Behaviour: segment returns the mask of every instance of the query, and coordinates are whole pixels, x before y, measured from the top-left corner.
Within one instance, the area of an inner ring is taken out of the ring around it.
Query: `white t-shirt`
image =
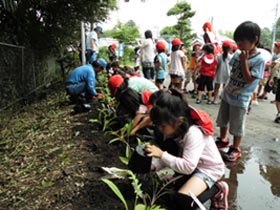
[[[185,71],[182,64],[182,57],[186,56],[185,55],[183,51],[179,50],[175,51],[172,51],[170,56],[171,60],[170,65],[170,74],[181,76],[184,76],[185,75]]]
[[[99,47],[98,42],[98,36],[96,32],[95,31],[91,31],[88,35],[86,39],[86,49],[89,50],[89,49],[92,50],[90,43],[90,42],[93,38],[94,42],[94,51],[98,52],[98,45]]]
[[[154,60],[155,54],[155,49],[154,44],[152,39],[149,38],[144,40],[141,46],[140,51],[141,62],[152,62],[152,65]]]

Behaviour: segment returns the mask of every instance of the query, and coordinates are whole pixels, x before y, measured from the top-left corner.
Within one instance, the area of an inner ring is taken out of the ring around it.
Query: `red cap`
[[[166,47],[164,42],[160,41],[159,40],[156,44],[156,48],[161,51],[165,51]]]
[[[117,74],[112,76],[111,76],[108,81],[108,86],[110,90],[112,96],[114,96],[118,87],[121,87],[119,86],[123,83],[124,79],[121,75]]]
[[[111,48],[114,49],[118,48],[117,47],[117,46],[114,42],[112,45],[111,43]]]
[[[232,44],[232,50],[235,51],[239,48],[237,46],[234,42],[234,44]]]
[[[232,47],[232,43],[228,40],[227,40],[223,41],[223,42],[222,46],[227,47]]]
[[[174,38],[171,43],[173,46],[178,46],[182,44],[181,40],[177,38]]]
[[[278,47],[280,47],[280,42],[274,42],[274,45]]]
[[[212,24],[209,22],[205,22],[203,26],[203,29],[205,33],[207,28],[210,33],[212,30]]]

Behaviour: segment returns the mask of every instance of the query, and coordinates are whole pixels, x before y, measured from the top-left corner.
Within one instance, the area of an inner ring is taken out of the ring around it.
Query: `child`
[[[270,75],[273,68],[275,64],[275,62],[279,57],[280,59],[280,42],[276,42],[274,43],[273,52],[273,56],[271,60],[271,62],[269,66],[269,74],[268,79],[266,85],[265,83],[264,92],[257,98],[260,99],[267,99],[267,94],[272,91],[273,93],[274,94],[275,94],[275,90],[274,85],[272,86],[269,85],[269,80],[271,79],[271,75]],[[278,77],[274,77],[274,84],[276,84],[277,78]]]
[[[183,51],[180,50],[180,47],[182,44],[181,40],[177,38],[174,38],[172,41],[172,51],[170,57],[171,58],[170,65],[170,74],[171,80],[170,87],[181,88],[183,79],[185,76],[186,62],[186,58]]]
[[[214,81],[215,81],[214,95],[214,99],[213,103],[218,105],[218,101],[220,86],[223,85],[223,87],[224,87],[229,78],[230,74],[230,69],[229,62],[232,57],[231,53],[232,51],[231,47],[232,45],[230,41],[224,41],[222,45],[222,47],[223,53],[217,56],[217,67]]]
[[[116,52],[117,45],[114,43],[108,46],[108,56],[109,60],[111,63],[118,60],[118,58]]]
[[[261,54],[257,49],[259,43],[261,32],[260,28],[255,22],[247,21],[240,24],[236,29],[234,33],[234,39],[239,49],[235,53],[229,64],[232,66],[231,75],[229,81],[223,90],[221,96],[222,99],[217,118],[217,124],[220,129],[220,135],[217,139],[216,143],[218,148],[225,148],[230,147],[228,151],[224,156],[224,159],[228,161],[235,161],[241,157],[240,143],[244,134],[246,115],[246,113],[250,98],[257,86],[259,81],[263,75],[265,64],[265,60]],[[227,135],[228,130],[233,136],[233,145],[230,145]]]
[[[191,76],[193,84],[194,89],[192,91],[188,91],[194,95],[197,94],[197,85],[196,81],[197,73],[197,64],[198,66],[197,60],[199,56],[201,47],[201,44],[199,43],[195,43],[192,48],[191,56],[190,57],[188,67],[188,71],[191,72]]]
[[[188,85],[191,79],[192,72],[188,69],[187,65],[188,59],[187,60],[188,56],[187,58],[188,51],[185,47],[184,43],[183,42],[180,48],[181,52],[182,50],[185,56],[185,60],[186,64],[185,65],[186,69],[185,70],[185,74],[184,81],[182,89],[183,92],[188,93],[187,88]]]
[[[154,65],[155,65],[156,77],[155,83],[156,85],[159,89],[163,89],[163,83],[166,77],[167,71],[167,64],[168,60],[167,56],[165,52],[166,47],[164,42],[160,41],[159,40],[156,44],[156,49],[158,54],[155,56]]]
[[[214,52],[214,48],[213,44],[205,44],[202,49],[204,51],[205,55],[201,58],[200,65],[200,69],[199,71],[200,75],[198,87],[198,95],[196,101],[197,104],[201,104],[202,94],[206,86],[208,93],[208,100],[207,104],[211,104],[213,103],[211,99],[212,98],[213,86],[213,80],[215,76],[215,73],[217,64],[217,60],[215,59]]]
[[[136,76],[128,77],[125,73],[121,74],[123,75],[117,74],[109,78],[108,82],[108,86],[110,90],[112,96],[116,98],[119,103],[117,110],[117,114],[124,122],[128,122],[133,120],[133,132],[130,134],[133,135],[139,130],[149,124],[149,120],[146,120],[146,123],[142,123],[141,122],[147,114],[150,106],[149,102],[149,98],[152,94],[152,93],[157,91],[158,89],[153,82],[145,78]]]
[[[227,210],[227,202],[228,186],[225,182],[219,181],[224,174],[224,163],[215,144],[212,134],[212,132],[206,132],[213,127],[203,127],[198,125],[192,116],[192,109],[188,104],[182,93],[174,89],[170,89],[169,91],[162,94],[156,100],[153,107],[150,112],[151,119],[155,126],[164,134],[166,141],[175,141],[179,148],[179,155],[171,155],[168,151],[164,151],[160,148],[154,145],[148,145],[145,147],[145,151],[148,157],[153,157],[151,169],[157,171],[164,167],[169,167],[177,173],[183,175],[182,181],[184,181],[179,187],[173,198],[174,209],[178,210],[189,209],[193,209],[196,208],[192,205],[193,201],[189,194],[191,192],[203,202],[210,198],[203,197],[204,193],[214,192],[213,195],[220,189],[224,193],[223,199],[219,200],[220,203],[217,206]]]
[[[271,73],[271,77],[269,81],[269,85],[272,86],[276,84],[276,90],[275,101],[277,112],[276,117],[274,121],[276,123],[280,123],[280,58],[278,58],[275,62],[275,66],[273,68]],[[272,79],[276,77],[276,81],[275,79]]]

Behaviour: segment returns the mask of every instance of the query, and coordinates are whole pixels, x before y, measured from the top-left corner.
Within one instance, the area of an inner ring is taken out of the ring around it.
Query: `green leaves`
[[[124,205],[126,210],[128,210],[128,206],[126,201],[124,197],[116,185],[111,181],[107,179],[102,179],[102,181],[108,185],[115,194],[121,201]]]

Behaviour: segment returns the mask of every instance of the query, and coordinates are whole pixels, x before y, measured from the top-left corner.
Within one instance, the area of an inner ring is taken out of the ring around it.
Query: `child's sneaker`
[[[213,101],[212,101],[208,99],[207,104],[209,105],[213,104]]]
[[[226,154],[224,154],[224,159],[228,161],[233,162],[240,158],[241,156],[241,152],[240,148],[236,148],[231,146]]]
[[[211,209],[218,209],[227,210],[228,208],[228,198],[229,188],[228,184],[224,181],[217,181],[215,184],[219,190],[219,191],[216,195],[215,194],[211,200]]]
[[[216,146],[219,148],[217,149],[228,148],[232,145],[229,143],[229,139],[227,138],[222,139],[219,137],[217,137],[216,140]]]
[[[218,105],[219,103],[216,99],[215,101],[214,99],[213,104]]]
[[[280,123],[280,111],[279,114],[278,112],[274,121],[276,123]]]
[[[196,100],[196,104],[200,104],[201,103],[201,99],[197,98]]]

